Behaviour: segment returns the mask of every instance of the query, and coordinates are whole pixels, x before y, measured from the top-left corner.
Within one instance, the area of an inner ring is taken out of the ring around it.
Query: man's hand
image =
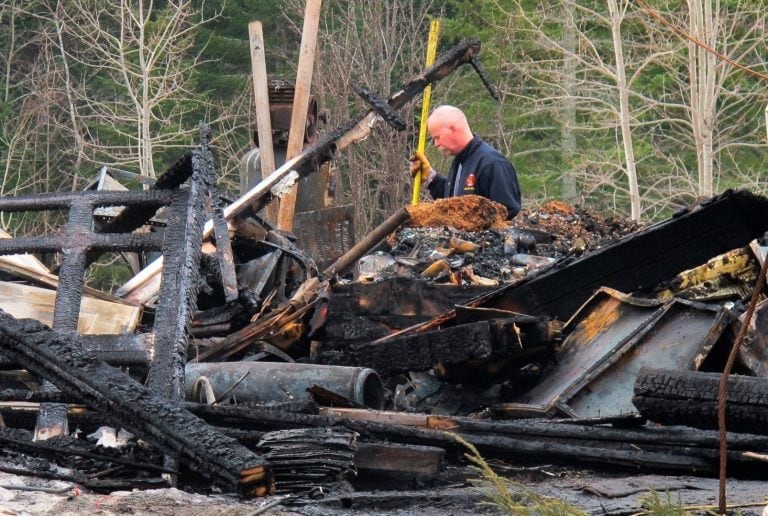
[[[412,176],[415,177],[418,172],[421,171],[421,178],[422,182],[426,182],[430,177],[432,170],[431,165],[423,151],[415,151],[413,155],[410,157],[411,171]]]

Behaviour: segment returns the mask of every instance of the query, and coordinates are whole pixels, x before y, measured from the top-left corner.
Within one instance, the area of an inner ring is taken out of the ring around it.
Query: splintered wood
[[[459,230],[468,231],[480,231],[493,228],[502,228],[506,226],[507,211],[504,206],[481,196],[473,195],[464,195],[405,207],[411,218],[409,225],[417,227],[431,227],[450,226]]]

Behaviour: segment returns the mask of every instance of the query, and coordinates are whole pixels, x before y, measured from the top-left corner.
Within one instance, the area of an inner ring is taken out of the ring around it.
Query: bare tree
[[[699,195],[710,196],[714,193],[714,163],[717,155],[729,146],[749,144],[749,141],[736,142],[721,137],[729,132],[727,126],[732,119],[728,112],[749,106],[747,103],[755,100],[753,95],[734,95],[727,84],[734,76],[743,72],[717,57],[715,50],[738,61],[761,65],[766,69],[766,51],[765,32],[768,16],[764,6],[756,6],[750,2],[739,1],[732,5],[711,0],[688,0],[688,24],[690,36],[688,51],[690,91],[690,118],[697,153]],[[747,81],[740,81],[743,89]],[[765,83],[758,87],[765,91]]]
[[[515,65],[515,70],[536,86],[536,98],[529,100],[532,111],[553,112],[562,125],[565,142],[566,158],[574,168],[586,196],[591,192],[615,188],[629,206],[629,215],[637,221],[642,215],[641,198],[633,133],[641,122],[642,113],[647,111],[647,107],[636,107],[653,100],[644,97],[635,85],[647,67],[664,55],[666,48],[651,48],[642,32],[644,28],[628,10],[632,3],[626,0],[608,0],[604,3],[566,0],[561,3],[541,3],[535,12],[527,4],[517,3],[517,11],[507,16],[519,18],[530,43],[539,50],[528,59]],[[563,29],[551,26],[552,14],[557,11],[569,17]],[[635,28],[630,35],[622,33],[622,28],[629,23]],[[617,147],[596,148],[593,143],[609,145],[612,140]]]
[[[561,3],[542,2],[536,11],[519,1],[517,11],[507,15],[524,21],[528,37],[541,52],[510,66],[537,86],[537,99],[521,97],[531,110],[562,113],[561,124],[574,119],[570,109],[575,109],[581,124],[575,128],[579,143],[573,162],[584,196],[618,200],[613,206],[618,209],[627,201],[632,218],[660,216],[698,197],[712,195],[720,184],[730,186],[756,186],[760,161],[754,153],[766,145],[761,136],[761,110],[768,96],[763,82],[749,76],[749,71],[765,70],[768,51],[764,31],[767,13],[758,3],[744,0],[722,4],[708,0],[688,2],[689,9],[656,11],[642,1],[606,0],[604,15],[598,1],[566,0]],[[553,11],[573,13],[573,22],[552,27]],[[576,27],[576,45],[559,34],[569,34],[568,26]],[[609,138],[620,145],[621,153],[611,149]],[[563,138],[571,134],[564,129]],[[611,44],[604,38],[608,32]]]
[[[136,167],[143,175],[154,177],[156,173],[155,161],[157,153],[167,149],[188,146],[197,128],[185,118],[206,101],[192,92],[190,85],[192,71],[201,58],[192,52],[195,31],[211,19],[204,17],[191,0],[170,0],[161,8],[148,0],[79,0],[58,4],[53,13],[56,20],[62,60],[67,70],[77,67],[78,75],[74,77],[67,72],[67,85],[74,100],[70,105],[72,120],[85,141],[84,148],[92,161],[105,161],[113,165]]]
[[[620,2],[616,0],[607,0],[610,17],[610,23],[615,61],[615,79],[617,84],[619,101],[619,121],[624,152],[624,157],[627,179],[629,186],[629,194],[632,220],[640,220],[641,211],[640,204],[640,197],[632,137],[629,101],[629,86],[627,80],[624,57],[621,29],[622,22],[625,18],[626,11],[631,2],[624,0]]]
[[[69,183],[72,152],[67,131],[60,130],[60,122],[62,101],[59,70],[54,66],[46,17],[40,15],[45,6],[38,2],[11,0],[0,4],[0,66],[2,70],[2,108],[0,112],[0,162],[3,166],[0,181],[0,195],[12,195],[44,191]],[[31,231],[54,222],[55,215],[47,212],[40,216],[33,216],[4,213],[0,222],[3,228],[12,232],[21,225],[30,225],[24,230]]]

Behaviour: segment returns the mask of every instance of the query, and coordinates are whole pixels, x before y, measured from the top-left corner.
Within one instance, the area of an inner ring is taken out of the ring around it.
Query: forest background
[[[518,169],[526,210],[556,198],[612,215],[653,222],[697,201],[731,187],[766,193],[765,165],[768,94],[768,9],[762,0],[332,0],[324,2],[311,92],[329,115],[328,130],[368,109],[351,88],[354,84],[387,96],[423,68],[429,21],[442,20],[438,54],[465,38],[481,39],[480,58],[502,95],[494,102],[469,66],[433,86],[432,105],[449,103],[465,109],[474,131],[506,154]],[[211,124],[218,171],[231,196],[237,196],[239,160],[249,149],[255,123],[247,26],[250,20],[263,21],[269,79],[294,80],[301,36],[303,0],[73,0],[0,0],[0,138],[0,195],[83,189],[104,165],[155,177],[198,141],[198,121]],[[370,138],[340,153],[335,160],[341,187],[338,204],[355,203],[357,232],[362,235],[410,200],[411,185],[407,159],[416,145],[421,99],[417,99],[401,112],[412,130],[397,133],[380,123]],[[0,225],[12,234],[54,221],[3,214]],[[436,168],[446,170],[448,161],[428,145],[427,152]]]

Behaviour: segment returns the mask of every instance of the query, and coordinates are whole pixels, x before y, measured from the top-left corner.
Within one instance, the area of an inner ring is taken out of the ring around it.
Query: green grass
[[[474,446],[459,436],[452,434],[455,439],[470,451],[464,455],[472,464],[472,468],[479,473],[479,477],[471,480],[472,484],[482,493],[486,500],[480,503],[487,506],[491,506],[507,514],[519,516],[587,516],[587,512],[564,501],[555,498],[544,496],[519,483],[498,475],[483,458]]]

